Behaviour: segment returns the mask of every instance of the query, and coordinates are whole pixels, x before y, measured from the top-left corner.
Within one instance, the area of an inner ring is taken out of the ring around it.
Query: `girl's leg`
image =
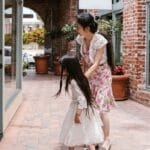
[[[74,150],[74,147],[69,147],[69,150]]]
[[[95,146],[93,145],[89,145],[89,150],[95,150]]]
[[[100,114],[103,124],[102,128],[104,133],[104,141],[102,145],[102,147],[104,150],[108,150],[110,146],[110,136],[109,138],[110,134],[110,128],[109,119],[108,112],[103,112]]]

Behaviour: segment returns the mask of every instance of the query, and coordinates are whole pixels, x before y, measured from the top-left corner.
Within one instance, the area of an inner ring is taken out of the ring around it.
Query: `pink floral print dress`
[[[97,33],[95,33],[91,41],[90,45],[89,50],[86,49],[84,39],[83,37],[79,35],[76,40],[81,46],[80,50],[82,57],[83,57],[86,64],[86,70],[91,67],[94,62],[94,59],[96,54],[96,50],[101,49],[99,48],[105,47],[104,53],[102,59],[98,68],[93,74],[92,77],[90,77],[89,81],[92,93],[96,103],[98,107],[100,112],[109,112],[111,108],[115,106],[115,103],[112,91],[112,77],[110,68],[107,63],[106,47],[107,41],[103,36]]]

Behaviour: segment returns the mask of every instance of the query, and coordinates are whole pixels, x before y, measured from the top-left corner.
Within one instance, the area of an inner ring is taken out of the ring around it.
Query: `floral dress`
[[[80,146],[84,145],[97,144],[102,142],[103,140],[103,134],[101,126],[102,126],[102,122],[100,119],[99,114],[97,110],[93,108],[93,112],[90,107],[89,108],[89,116],[86,111],[87,106],[87,102],[85,97],[81,91],[75,80],[72,80],[71,82],[72,100],[62,126],[60,136],[60,144],[67,146]],[[80,118],[81,123],[79,124],[75,123],[74,120],[75,115],[77,108],[82,109],[82,112]]]
[[[90,78],[89,81],[92,93],[93,96],[98,107],[100,112],[109,112],[111,108],[115,106],[114,95],[113,97],[112,88],[112,79],[111,70],[107,63],[106,47],[107,41],[103,36],[97,33],[95,33],[91,41],[90,45],[89,50],[86,49],[84,39],[83,37],[79,35],[76,39],[76,40],[81,46],[80,50],[82,57],[83,57],[86,64],[86,70],[91,67],[94,62],[94,60],[96,53],[97,50],[103,47],[105,48],[104,53],[102,57],[102,60],[100,61],[98,69],[96,70]]]

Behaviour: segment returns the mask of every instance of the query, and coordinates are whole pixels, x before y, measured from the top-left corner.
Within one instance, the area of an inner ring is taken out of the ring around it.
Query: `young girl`
[[[84,75],[82,71],[78,60],[76,57],[72,56],[65,55],[62,59],[61,62],[62,67],[60,83],[60,88],[56,95],[60,95],[62,87],[63,80],[62,82],[63,72],[64,70],[67,71],[65,90],[68,91],[70,85],[72,93],[72,101],[69,107],[68,113],[67,113],[65,118],[63,124],[60,136],[60,143],[70,148],[68,149],[70,150],[74,150],[75,146],[77,146],[88,145],[90,150],[95,150],[95,146],[92,144],[96,144],[102,142],[103,138],[103,133],[101,127],[101,122],[99,119],[98,113],[95,109],[94,110],[92,97],[88,81],[86,77]]]

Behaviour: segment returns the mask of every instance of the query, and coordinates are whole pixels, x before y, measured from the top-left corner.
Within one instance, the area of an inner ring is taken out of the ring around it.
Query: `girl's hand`
[[[81,123],[80,118],[80,114],[76,113],[75,115],[74,122],[78,124],[80,124]]]

